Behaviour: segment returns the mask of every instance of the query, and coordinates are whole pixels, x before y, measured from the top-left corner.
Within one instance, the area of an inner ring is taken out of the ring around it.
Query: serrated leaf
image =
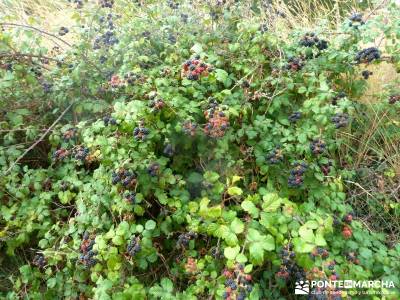
[[[236,218],[235,218],[232,222],[230,226],[231,230],[237,234],[239,234],[243,232],[244,230],[244,224],[240,219]]]
[[[238,246],[234,246],[236,247],[225,247],[224,251],[224,255],[227,259],[234,260],[239,253],[240,251],[240,247]]]
[[[248,200],[244,200],[241,205],[242,208],[247,212],[254,218],[257,218],[259,215],[259,210],[255,205],[254,203]]]

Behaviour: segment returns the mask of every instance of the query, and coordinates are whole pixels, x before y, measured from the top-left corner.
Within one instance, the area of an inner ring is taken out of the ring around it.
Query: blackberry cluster
[[[89,148],[83,146],[79,146],[73,150],[73,155],[76,160],[85,161],[87,157],[89,154]]]
[[[360,13],[353,13],[349,18],[350,21],[353,22],[357,22],[359,23],[363,21],[362,17],[364,16]]]
[[[266,157],[267,161],[271,164],[276,164],[283,161],[283,152],[281,148],[277,147],[271,151]]]
[[[75,5],[76,8],[79,9],[83,7],[83,0],[69,0],[67,1]]]
[[[114,0],[99,0],[99,5],[103,8],[111,8],[109,9],[113,8],[114,2]]]
[[[97,260],[93,257],[98,253],[92,249],[95,243],[95,240],[90,238],[88,232],[85,232],[83,238],[80,248],[81,253],[79,261],[87,268],[89,268],[93,266],[97,263]]]
[[[389,98],[389,104],[395,104],[396,102],[400,102],[400,94],[396,94],[398,95],[391,95]]]
[[[127,247],[127,252],[129,256],[134,257],[141,249],[140,241],[140,237],[138,236],[133,236],[130,241]]]
[[[109,83],[112,88],[117,88],[125,85],[125,82],[117,75],[112,75],[110,80]]]
[[[124,75],[124,79],[126,80],[127,84],[133,85],[131,84],[133,84],[141,78],[141,76],[140,75],[133,72],[129,72]]]
[[[160,165],[157,163],[152,163],[147,169],[148,174],[153,177],[155,177],[159,175],[160,169]]]
[[[112,125],[116,125],[117,123],[116,119],[110,116],[105,116],[103,119],[104,124],[105,126]]]
[[[187,273],[189,273],[193,274],[197,273],[198,269],[197,262],[193,257],[188,257],[187,261],[184,266]]]
[[[211,72],[212,68],[205,63],[201,61],[199,56],[197,56],[193,59],[191,59],[187,61],[183,64],[182,73],[183,76],[190,80],[197,80],[199,79],[201,75],[203,75],[207,76],[209,72]]]
[[[304,65],[304,61],[300,58],[294,57],[292,57],[288,59],[286,67],[287,70],[296,71],[300,70],[302,69]]]
[[[173,156],[175,152],[173,146],[171,144],[167,144],[164,148],[163,150],[163,154],[164,154],[169,157],[172,157]]]
[[[197,124],[194,122],[187,120],[183,125],[183,129],[186,134],[191,136],[195,136],[197,127]]]
[[[225,270],[222,274],[227,278],[225,281],[225,291],[223,295],[223,299],[232,300],[234,299],[239,300],[244,300],[248,294],[253,290],[252,281],[252,275],[244,273],[244,266],[238,263],[233,271]]]
[[[149,129],[144,127],[142,123],[138,126],[140,127],[136,127],[133,132],[134,137],[136,140],[140,140],[144,141],[148,136],[150,134],[150,130]]]
[[[121,183],[124,188],[133,188],[136,186],[137,182],[137,175],[133,172],[123,169],[119,169],[119,170],[112,173],[111,180],[113,185],[115,185],[119,183]]]
[[[314,258],[318,256],[319,256],[323,258],[327,258],[329,255],[329,251],[321,247],[316,247],[311,253],[311,257]]]
[[[203,130],[206,135],[215,138],[224,136],[229,126],[229,120],[228,118],[223,111],[217,110],[213,108],[210,109],[204,112],[207,122],[205,125]]]
[[[380,51],[375,47],[371,47],[362,50],[358,52],[355,58],[355,59],[357,62],[358,63],[369,63],[376,59],[379,59],[380,57]]]
[[[71,128],[67,130],[63,133],[63,139],[66,143],[67,142],[71,140],[75,140],[77,137],[77,132],[78,132],[77,128]]]
[[[128,192],[125,196],[126,201],[132,204],[135,204],[136,198],[136,193],[134,192]]]
[[[44,92],[45,93],[47,94],[52,92],[53,84],[46,82],[44,82],[41,84]]]
[[[345,239],[349,239],[352,235],[352,231],[350,227],[348,225],[344,225],[342,230],[342,234]]]
[[[32,263],[39,268],[42,269],[45,267],[46,263],[47,263],[45,258],[43,254],[36,254],[33,259]]]
[[[297,264],[295,261],[295,257],[296,257],[294,250],[293,252],[293,247],[292,243],[288,243],[290,244],[284,246],[282,250],[280,251],[279,255],[281,258],[282,263],[279,270],[276,274],[277,277],[287,280],[290,277],[294,277],[296,281],[304,280],[306,276],[306,275],[303,269],[299,266]]]
[[[294,123],[295,123],[299,120],[301,119],[302,113],[297,111],[298,112],[293,112],[288,118],[289,122]]]
[[[101,49],[104,45],[105,49],[110,47],[120,42],[119,41],[115,34],[114,28],[115,30],[115,28],[113,20],[114,16],[113,14],[109,13],[106,18],[103,16],[99,19],[101,27],[98,31],[103,31],[94,39],[93,48],[95,50]]]
[[[171,0],[167,0],[167,4],[170,8],[175,10],[179,8],[179,3],[175,2]]]
[[[345,113],[336,113],[331,119],[331,121],[336,125],[334,126],[338,129],[344,127],[346,127],[349,123],[349,115]]]
[[[327,164],[323,164],[320,166],[321,170],[324,175],[324,176],[328,176],[330,172],[332,166],[332,162],[330,160]]]
[[[310,149],[313,154],[318,155],[323,153],[326,149],[326,145],[324,141],[320,139],[314,139],[310,144]]]
[[[70,30],[66,27],[62,26],[62,28],[61,26],[58,33],[61,37],[62,36],[66,35],[69,31]]]
[[[368,70],[363,70],[361,74],[362,76],[365,80],[369,79],[370,76],[374,74]]]
[[[350,21],[349,26],[357,29],[359,25],[363,25],[366,23],[363,20],[363,15],[360,13],[353,13],[349,18]]]
[[[342,91],[338,93],[332,98],[332,105],[337,105],[338,100],[342,99],[342,98],[346,97],[346,96],[345,92]]]
[[[178,237],[178,239],[177,244],[176,244],[178,248],[186,249],[189,245],[190,240],[197,238],[197,233],[196,233],[192,231],[189,232],[180,234]]]
[[[242,88],[246,89],[250,88],[250,85],[249,81],[245,80],[241,83]]]
[[[354,213],[351,212],[349,213],[342,218],[342,221],[348,224],[351,224],[352,220],[353,222],[354,217]]]
[[[53,153],[53,159],[56,160],[56,161],[65,159],[68,155],[69,157],[70,152],[69,150],[62,148],[61,148],[57,150]]]
[[[149,104],[150,109],[151,108],[153,112],[157,112],[161,110],[165,105],[165,102],[161,99],[156,99],[152,100]]]
[[[301,186],[303,184],[304,180],[303,176],[306,171],[308,167],[306,163],[304,162],[296,162],[293,164],[293,168],[290,172],[290,174],[288,180],[288,186],[292,188],[296,188]]]
[[[327,49],[328,47],[328,43],[326,40],[322,40],[317,37],[315,33],[306,33],[300,41],[299,45],[306,47],[315,47],[319,50],[321,51]]]
[[[360,264],[360,262],[358,258],[357,259],[357,254],[354,252],[348,252],[345,256],[348,261],[354,264]]]

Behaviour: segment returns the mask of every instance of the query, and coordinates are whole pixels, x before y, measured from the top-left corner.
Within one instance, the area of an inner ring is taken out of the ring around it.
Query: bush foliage
[[[393,4],[381,15],[372,14],[345,16],[339,30],[334,31],[327,25],[311,31],[292,31],[289,39],[284,39],[265,22],[263,6],[248,7],[246,3],[224,4],[154,3],[104,1],[92,5],[79,1],[69,1],[76,7],[75,26],[50,32],[38,31],[34,25],[21,26],[3,21],[0,36],[0,104],[2,108],[0,166],[4,174],[0,179],[0,244],[2,271],[0,292],[7,299],[293,299],[295,281],[309,279],[391,280],[399,288],[400,245],[388,245],[385,232],[372,232],[360,221],[346,200],[345,182],[356,180],[356,173],[351,167],[358,136],[368,129],[360,125],[367,109],[358,100],[366,90],[368,65],[386,62],[400,66],[400,10]],[[400,90],[392,86],[377,96],[375,108],[392,119],[386,125],[393,136],[399,138],[397,115],[400,107]],[[310,296],[310,299],[351,299],[347,292],[331,289],[329,297]],[[26,146],[38,140],[51,124],[50,130],[30,152],[23,154]],[[400,296],[397,290],[390,289],[392,300]],[[398,203],[387,208],[398,214]],[[73,42],[65,38],[74,35]]]

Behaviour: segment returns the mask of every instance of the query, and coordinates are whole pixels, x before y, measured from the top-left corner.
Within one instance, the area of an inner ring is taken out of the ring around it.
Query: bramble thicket
[[[369,106],[361,100],[374,73],[370,68],[387,63],[400,70],[400,9],[394,2],[365,12],[340,11],[341,25],[334,26],[325,20],[321,26],[281,33],[273,27],[286,15],[261,1],[122,1],[103,0],[92,2],[73,0],[68,5],[74,7],[73,23],[54,30],[41,29],[34,19],[24,25],[4,16],[0,23],[0,134],[2,143],[0,147],[0,297],[8,299],[298,299],[294,294],[295,281],[304,280],[392,280],[396,288],[380,288],[386,299],[398,299],[400,295],[400,244],[385,228],[370,227],[357,203],[363,203],[388,216],[389,227],[398,228],[400,209],[396,191],[373,205],[362,197],[354,202],[354,190],[360,188],[360,171],[355,167],[356,153],[365,150],[359,141],[372,128],[365,122],[372,111],[384,120],[380,125],[386,134],[373,137],[379,142],[389,138],[400,143],[400,89],[398,81],[388,82]],[[384,299],[379,296],[351,295],[351,290],[332,287],[314,289],[308,299]],[[399,174],[387,167],[382,171],[395,183]],[[372,151],[368,154],[378,164],[383,158]]]

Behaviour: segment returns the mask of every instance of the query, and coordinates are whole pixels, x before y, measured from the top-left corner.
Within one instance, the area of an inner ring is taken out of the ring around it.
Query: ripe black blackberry
[[[328,43],[326,40],[322,40],[317,37],[315,33],[308,33],[303,36],[299,43],[301,46],[308,47],[314,47],[314,46],[319,50],[321,51],[327,49],[328,47]]]
[[[105,116],[103,119],[104,124],[105,126],[112,125],[116,125],[117,123],[116,119],[110,116]]]
[[[391,104],[395,104],[396,102],[400,102],[400,94],[395,94],[390,96],[388,101],[390,105]]]
[[[332,105],[337,105],[338,100],[342,99],[342,98],[346,97],[346,93],[342,91],[338,93],[332,98]]]
[[[39,268],[42,269],[45,267],[46,263],[47,263],[45,258],[43,254],[36,254],[34,258],[33,259],[32,263]]]
[[[53,84],[47,82],[43,82],[42,85],[43,91],[47,94],[52,92]]]
[[[161,99],[154,99],[156,100],[152,100],[149,104],[149,107],[152,108],[152,112],[157,112],[161,110],[165,106],[165,102]]]
[[[83,146],[79,146],[73,150],[73,155],[76,160],[85,161],[87,157],[89,154],[89,148]]]
[[[85,230],[81,244],[80,248],[81,254],[79,259],[82,264],[83,264],[85,268],[89,268],[93,266],[97,263],[97,260],[93,256],[97,255],[97,251],[92,250],[95,243],[95,239],[90,237],[89,233]]]
[[[355,13],[352,14],[349,18],[350,21],[353,22],[360,22],[364,21],[362,19],[363,15],[360,13],[355,12]]]
[[[277,147],[271,151],[266,157],[267,161],[271,164],[276,164],[283,161],[283,152],[281,148]]]
[[[334,126],[338,129],[344,127],[346,127],[349,123],[349,115],[345,113],[336,113],[331,119],[331,121],[336,125]]]
[[[139,127],[136,127],[133,132],[134,138],[137,140],[142,140],[142,141],[146,140],[146,139],[150,133],[150,130],[147,128],[143,127],[143,125],[139,125]]]
[[[134,257],[141,249],[140,241],[140,237],[138,236],[133,236],[130,241],[127,247],[127,252],[129,256]]]
[[[296,57],[292,57],[288,59],[286,67],[287,70],[296,71],[301,70],[303,68],[304,64],[303,60],[300,58]]]
[[[70,30],[66,27],[62,26],[62,28],[61,26],[58,33],[61,37],[62,36],[66,35],[69,31]]]
[[[308,167],[308,165],[304,162],[295,162],[292,166],[292,171],[291,169],[290,174],[288,180],[288,186],[292,188],[297,188],[301,186],[303,184],[304,180],[303,176],[306,171]]]
[[[361,74],[364,79],[367,80],[373,73],[368,70],[363,70]]]
[[[379,50],[375,47],[371,47],[362,50],[358,52],[355,58],[355,59],[357,62],[358,63],[369,63],[373,61],[374,60],[379,59],[381,55]]]
[[[180,234],[178,238],[177,245],[178,248],[186,249],[189,245],[190,240],[197,238],[197,233],[196,233],[192,231],[189,232]]]
[[[103,8],[113,8],[114,2],[114,0],[99,0],[99,5]]]
[[[314,139],[310,144],[310,149],[313,154],[317,155],[321,154],[326,151],[326,146],[325,142],[320,139]]]
[[[160,165],[157,163],[152,163],[147,169],[148,174],[153,177],[158,176],[160,171]]]
[[[293,112],[288,118],[289,122],[294,123],[295,123],[299,120],[301,119],[302,113],[297,111],[298,112]]]

